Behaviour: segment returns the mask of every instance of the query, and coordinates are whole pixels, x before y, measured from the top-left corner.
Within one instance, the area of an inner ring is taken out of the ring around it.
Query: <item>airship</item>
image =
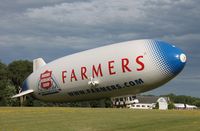
[[[159,87],[168,82],[180,73],[183,69],[186,63],[186,54],[174,45],[160,40],[145,39],[141,40],[137,40],[122,42],[80,52],[57,59],[47,64],[42,58],[33,59],[33,72],[23,81],[22,90],[19,94],[14,95],[12,98],[21,97],[28,95],[30,95],[35,98],[43,101],[54,102],[66,102],[90,100],[94,99],[109,98],[126,95],[142,93]]]

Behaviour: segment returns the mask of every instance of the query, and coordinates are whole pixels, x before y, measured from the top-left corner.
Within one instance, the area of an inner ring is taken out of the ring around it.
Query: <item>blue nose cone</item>
[[[166,71],[174,76],[175,76],[181,72],[184,67],[186,63],[186,58],[187,60],[185,53],[180,49],[176,47],[175,46],[168,43],[161,41],[156,42],[158,43],[161,51],[161,54],[163,57],[164,58]]]

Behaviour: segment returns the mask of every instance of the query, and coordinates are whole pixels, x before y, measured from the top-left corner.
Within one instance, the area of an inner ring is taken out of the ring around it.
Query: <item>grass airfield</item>
[[[156,110],[135,110],[129,109],[95,108],[78,108],[56,107],[9,107],[0,107],[0,131],[62,131],[60,130],[67,131],[135,131],[139,130],[142,131],[146,130],[151,131],[159,130],[168,131],[189,131],[200,131],[200,111],[198,110],[187,111],[181,110],[170,110],[166,111]]]

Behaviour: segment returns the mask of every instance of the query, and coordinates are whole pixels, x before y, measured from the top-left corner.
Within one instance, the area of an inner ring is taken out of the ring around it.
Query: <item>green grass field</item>
[[[0,109],[0,131],[62,131],[60,130],[69,131],[117,131],[129,131],[142,130],[140,131],[149,130],[154,130],[161,131],[159,130],[171,131],[175,131],[179,130],[184,131],[195,131],[200,130],[200,111],[193,111],[171,110],[167,111],[153,110],[142,110],[120,109],[116,109],[94,108],[73,108],[57,107],[29,108],[25,107],[21,108],[8,108],[4,107]]]

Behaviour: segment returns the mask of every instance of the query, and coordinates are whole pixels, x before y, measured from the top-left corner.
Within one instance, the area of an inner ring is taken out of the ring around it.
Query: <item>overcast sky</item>
[[[14,60],[25,59],[31,60],[40,57],[44,58],[47,63],[57,58],[73,53],[113,43],[131,40],[148,38],[151,39],[160,39],[174,44],[182,49],[186,52],[188,58],[188,62],[185,68],[181,74],[167,84],[157,89],[147,93],[159,95],[171,93],[189,95],[200,97],[200,12],[200,0],[113,0],[32,0],[1,0],[0,5],[0,60],[5,63],[8,64]]]

